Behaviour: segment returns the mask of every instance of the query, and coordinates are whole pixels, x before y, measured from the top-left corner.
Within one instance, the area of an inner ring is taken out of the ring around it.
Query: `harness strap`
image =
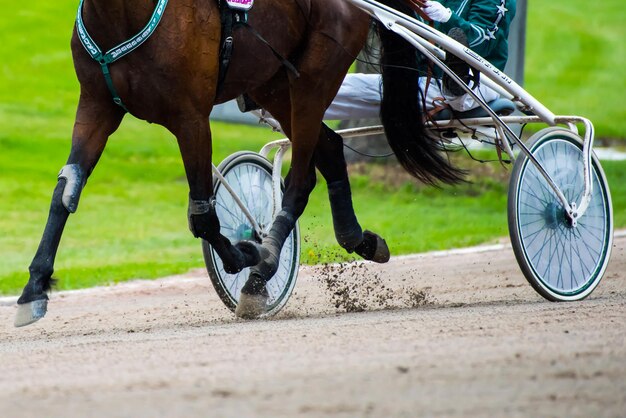
[[[218,0],[222,25],[222,36],[223,42],[220,50],[218,84],[215,95],[219,95],[223,87],[223,83],[226,77],[231,59],[234,45],[233,36],[233,31],[236,26],[242,26],[246,28],[260,41],[270,49],[273,54],[282,64],[286,68],[293,73],[296,78],[301,77],[295,66],[279,53],[258,31],[248,24],[248,15],[246,11],[230,8],[226,2]]]
[[[168,0],[159,0],[149,21],[145,27],[138,33],[128,40],[123,42],[104,53],[88,33],[82,17],[82,13],[84,0],[80,0],[77,13],[76,22],[76,28],[79,39],[85,49],[92,58],[100,64],[105,80],[107,86],[113,98],[114,103],[121,107],[126,112],[128,112],[114,86],[112,78],[110,74],[109,65],[135,50],[146,41],[154,32],[160,22],[168,2]]]
[[[408,5],[412,9],[426,21],[429,22],[433,22],[430,18],[423,10],[426,6],[425,1],[423,0],[407,0],[405,1],[409,4]]]
[[[433,78],[434,72],[434,65],[433,61],[429,60],[426,65],[427,69],[427,76],[422,98],[423,109],[426,110],[426,99],[428,92],[430,86]],[[427,21],[430,27],[434,28],[434,22],[423,12],[421,8],[426,6],[421,0],[406,0],[413,4],[414,8],[418,13],[421,16]],[[426,120],[429,120],[436,124],[434,118],[434,114],[431,115],[429,111],[426,115],[427,116]],[[431,41],[430,43],[435,44]]]
[[[296,78],[300,78],[300,74],[294,65],[290,62],[277,51],[269,42],[264,39],[260,33],[246,22],[242,22],[242,25],[248,28],[252,32],[255,37],[269,48],[277,59],[290,71],[291,71]]]
[[[99,61],[104,77],[107,87],[112,96],[114,103],[122,108],[125,112],[129,113],[129,112],[116,90],[111,76],[108,63]]]
[[[234,13],[238,15],[242,12],[233,10],[229,8],[225,1],[219,1],[220,14],[222,29],[222,37],[223,41],[219,57],[219,63],[218,82],[216,92],[216,97],[221,92],[223,85],[232,56],[233,46],[233,36],[232,36],[234,27],[233,20]],[[244,18],[247,18],[247,13],[243,12]]]
[[[432,100],[433,109],[427,112],[424,117],[425,121],[430,121],[436,126],[438,126],[436,119],[436,115],[445,109],[449,109],[454,116],[453,110],[450,106],[446,101],[444,97],[437,97]]]

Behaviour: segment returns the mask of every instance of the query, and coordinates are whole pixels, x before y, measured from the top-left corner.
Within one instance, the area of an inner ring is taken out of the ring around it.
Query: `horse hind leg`
[[[29,325],[44,317],[47,310],[48,294],[53,284],[54,261],[66,222],[70,214],[76,212],[82,189],[101,155],[109,136],[117,129],[124,115],[122,111],[110,101],[103,105],[93,100],[81,96],[72,137],[72,148],[66,164],[59,174],[57,185],[53,193],[49,214],[44,232],[38,248],[29,268],[30,277],[18,301],[18,308],[15,320],[16,327]]]
[[[357,219],[352,203],[351,192],[346,163],[343,151],[343,138],[327,126],[323,124],[315,154],[315,164],[327,182],[329,199],[330,203],[334,229],[336,238],[339,244],[350,253],[355,252],[364,259],[380,263],[386,263],[391,256],[385,240],[378,235],[368,230],[363,231]]]

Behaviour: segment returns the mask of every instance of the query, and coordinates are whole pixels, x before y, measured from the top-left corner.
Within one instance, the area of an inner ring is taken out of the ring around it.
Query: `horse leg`
[[[275,218],[269,233],[263,240],[264,255],[261,262],[252,268],[249,278],[243,287],[235,315],[244,318],[256,318],[266,311],[267,293],[265,287],[276,271],[282,246],[293,229],[297,220],[306,207],[310,193],[315,185],[315,172],[313,156],[319,140],[321,123],[324,113],[340,86],[343,74],[340,70],[329,74],[328,62],[336,63],[332,70],[345,66],[346,72],[352,60],[343,48],[337,48],[333,41],[321,33],[316,32],[310,37],[307,52],[302,55],[299,64],[300,78],[290,80],[288,101],[277,101],[276,95],[266,103],[254,96],[258,103],[266,107],[285,128],[292,142],[292,162],[281,210]],[[274,93],[282,92],[284,96],[284,90],[275,89]],[[324,53],[324,60],[318,55]]]
[[[103,105],[86,95],[81,95],[73,131],[71,151],[67,162],[58,175],[58,182],[53,194],[47,223],[37,251],[29,267],[30,277],[18,301],[18,309],[15,321],[15,327],[28,325],[44,317],[47,311],[48,293],[53,283],[54,261],[65,225],[69,215],[77,210],[81,192],[103,151],[108,138],[118,127],[125,113],[110,101]]]
[[[308,196],[313,189],[316,181],[314,164],[311,158],[315,144],[308,150],[309,156],[307,161],[305,150],[298,153],[295,146],[292,149],[292,166],[285,181],[286,189],[283,199],[282,209],[277,215],[268,234],[263,240],[262,259],[260,263],[251,268],[250,276],[242,289],[235,313],[239,318],[252,319],[257,318],[266,311],[267,295],[266,284],[277,271],[280,252],[285,241],[295,226],[295,222],[304,209]],[[291,103],[294,95],[286,74],[280,72],[269,83],[249,93],[254,101],[270,112],[273,117],[280,122],[282,131],[292,140],[296,131],[293,127],[294,118]],[[286,197],[294,193],[296,187],[300,187],[305,199],[300,200],[298,205],[289,202],[294,202],[293,196],[290,200]],[[301,164],[300,160],[305,160],[305,169],[301,170],[298,179],[294,175],[294,166]],[[320,112],[320,120],[324,112]],[[319,131],[319,121],[316,126]],[[295,206],[297,210],[289,209]]]
[[[343,151],[343,138],[323,123],[320,135],[315,151],[314,158],[315,164],[327,182],[335,233],[338,243],[350,253],[355,252],[365,259],[381,263],[388,262],[390,255],[389,250],[384,239],[370,231],[363,231],[357,220],[353,207],[346,163]],[[279,76],[268,87],[252,93],[257,101],[277,119],[281,122],[281,127],[288,137],[291,136],[290,103],[289,91],[285,86],[287,80]],[[284,180],[288,187],[291,171]],[[316,178],[312,177],[313,185]],[[310,175],[315,176],[314,170]]]
[[[172,131],[177,138],[183,161],[190,189],[188,212],[189,229],[195,237],[204,239],[215,249],[223,262],[225,271],[232,274],[256,264],[260,261],[259,246],[249,241],[241,241],[232,246],[231,241],[220,233],[220,224],[215,207],[216,203],[213,193],[212,168],[212,149],[211,134],[207,115],[199,115],[194,118],[186,119],[176,122]]]
[[[370,231],[363,231],[357,220],[353,207],[346,163],[343,151],[343,138],[324,124],[320,136],[315,152],[315,164],[327,182],[329,198],[333,220],[333,224],[336,238],[339,244],[350,253],[355,252],[365,259],[381,263],[387,262],[390,257],[390,252],[384,239]]]

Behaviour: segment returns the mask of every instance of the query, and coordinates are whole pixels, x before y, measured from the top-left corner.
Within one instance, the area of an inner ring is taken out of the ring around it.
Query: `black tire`
[[[515,255],[525,277],[537,292],[550,301],[574,301],[584,299],[597,287],[607,267],[612,247],[613,229],[613,217],[610,193],[606,178],[597,158],[593,154],[591,163],[593,189],[591,202],[587,210],[574,227],[569,220],[562,205],[548,183],[529,159],[521,153],[515,163],[510,182],[508,198],[508,218],[510,238]],[[572,132],[562,128],[551,127],[538,132],[529,139],[528,146],[535,157],[556,183],[569,202],[579,202],[584,188],[582,140]]]
[[[244,151],[230,155],[217,167],[263,229],[272,223],[272,165],[267,159],[254,152]],[[270,295],[268,312],[262,316],[266,317],[274,315],[284,306],[291,295],[296,282],[298,272],[300,243],[298,222],[287,240],[281,254],[279,269],[272,279],[268,282],[267,289]],[[236,274],[229,274],[224,271],[222,263],[217,254],[207,242],[203,241],[203,252],[208,274],[219,297],[230,310],[234,311],[237,305],[241,289],[249,276],[249,267]],[[214,192],[217,204],[216,208],[221,226],[221,233],[234,242],[244,239],[255,239],[254,232],[248,221],[219,179],[214,179]]]

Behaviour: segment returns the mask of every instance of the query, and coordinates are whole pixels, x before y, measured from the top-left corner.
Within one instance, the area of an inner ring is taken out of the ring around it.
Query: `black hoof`
[[[244,268],[256,265],[261,261],[261,246],[251,241],[241,241],[231,247],[231,260],[229,261],[223,260],[224,270],[229,274],[236,274],[243,270]]]
[[[390,252],[385,240],[373,232],[365,230],[363,233],[363,241],[353,250],[364,259],[380,263],[385,263],[389,261],[390,257]]]

